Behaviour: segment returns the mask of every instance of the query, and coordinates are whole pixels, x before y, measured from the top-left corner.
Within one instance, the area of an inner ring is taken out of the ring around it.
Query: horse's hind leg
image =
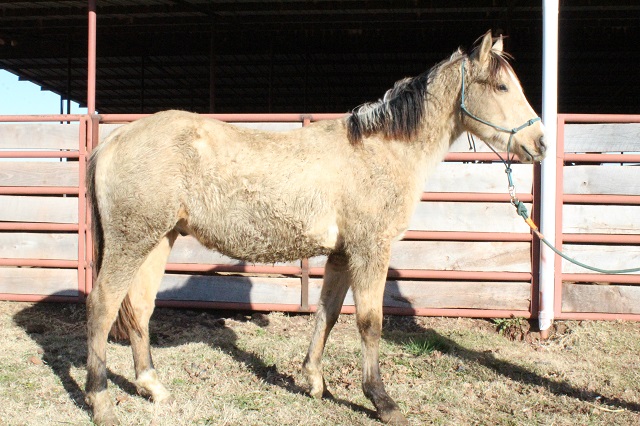
[[[329,256],[325,269],[324,281],[317,312],[315,330],[302,368],[310,385],[310,396],[317,398],[322,397],[327,391],[322,372],[321,360],[326,342],[330,332],[337,320],[350,284],[347,256],[341,253],[334,253]]]
[[[132,255],[126,256],[120,255],[114,256],[112,251],[105,250],[100,271],[96,283],[87,300],[87,320],[88,342],[86,397],[87,403],[92,407],[94,423],[101,425],[112,425],[119,423],[113,411],[113,405],[108,395],[107,388],[106,349],[108,334],[117,316],[120,306],[143,259]]]
[[[139,393],[150,398],[155,402],[164,402],[172,400],[172,396],[159,380],[151,358],[149,335],[149,322],[155,306],[155,300],[165,268],[170,251],[177,236],[177,232],[173,230],[165,236],[147,257],[138,271],[124,303],[130,303],[130,307],[127,311],[129,315],[134,317],[135,321],[123,321],[123,324],[134,324],[128,328],[139,328],[127,330],[133,354],[136,379],[135,383]],[[121,311],[121,316],[126,312]]]
[[[387,393],[381,378],[379,364],[379,344],[382,328],[382,311],[383,297],[389,261],[389,248],[385,250],[373,250],[365,256],[353,259],[352,265],[354,277],[354,281],[352,285],[356,307],[356,321],[361,337],[363,360],[363,377],[362,386],[365,396],[374,404],[382,422],[396,425],[407,425],[408,423],[395,402]]]

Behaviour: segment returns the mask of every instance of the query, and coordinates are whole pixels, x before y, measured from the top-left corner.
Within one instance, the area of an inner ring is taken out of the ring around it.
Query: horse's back
[[[156,224],[159,230],[168,230],[178,225],[181,231],[191,233],[205,245],[237,258],[255,261],[275,261],[325,253],[335,248],[339,238],[338,224],[341,175],[345,168],[336,149],[340,142],[326,136],[331,123],[311,129],[286,132],[268,132],[242,128],[187,112],[165,111],[142,119],[117,129],[103,142],[96,159],[96,183],[101,210],[108,210],[106,216],[142,217],[145,226]]]

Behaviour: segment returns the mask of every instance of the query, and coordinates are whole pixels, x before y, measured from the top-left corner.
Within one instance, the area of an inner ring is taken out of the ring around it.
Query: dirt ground
[[[629,322],[560,322],[549,340],[541,342],[536,334],[528,331],[528,322],[517,319],[498,321],[450,318],[385,317],[380,363],[387,388],[413,425],[640,425],[640,324]],[[326,381],[334,399],[317,401],[305,395],[306,385],[300,371],[313,325],[313,317],[298,315],[157,309],[151,324],[154,361],[163,382],[173,392],[176,402],[166,405],[154,405],[135,393],[131,353],[127,343],[110,342],[108,350],[109,387],[121,423],[136,425],[380,425],[372,406],[360,390],[360,345],[353,316],[343,315],[331,335],[324,360]],[[88,425],[92,422],[83,398],[86,350],[84,305],[0,302],[0,425]]]

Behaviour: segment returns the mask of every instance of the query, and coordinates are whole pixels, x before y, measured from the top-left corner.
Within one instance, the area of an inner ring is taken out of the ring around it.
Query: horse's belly
[[[243,232],[216,239],[210,247],[226,255],[234,258],[252,262],[272,263],[316,256],[330,253],[335,248],[337,237],[333,238],[329,235],[321,236],[292,232],[288,230],[287,234],[277,233],[272,230],[252,230],[248,232]]]
[[[319,220],[310,221],[309,216],[305,218],[285,215],[269,215],[262,212],[244,210],[235,212],[227,211],[224,218],[209,221],[209,227],[191,226],[191,233],[204,245],[230,257],[252,262],[269,263],[292,260],[320,255],[328,254],[339,245],[339,230],[334,217],[329,216]]]

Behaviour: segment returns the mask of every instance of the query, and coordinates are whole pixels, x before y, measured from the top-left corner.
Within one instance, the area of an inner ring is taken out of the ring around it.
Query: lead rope
[[[538,238],[554,252],[566,260],[574,264],[586,269],[600,273],[607,274],[622,274],[636,272],[640,272],[640,267],[625,269],[603,269],[588,265],[568,256],[549,242],[539,230],[537,226],[530,217],[527,208],[524,203],[519,200],[515,195],[515,188],[512,182],[511,171],[509,167],[506,171],[508,176],[509,184],[509,192],[511,199],[511,204],[515,206],[518,215],[520,215]]]
[[[640,272],[640,267],[625,269],[605,269],[599,268],[585,264],[565,254],[548,241],[540,231],[538,227],[530,216],[527,208],[525,204],[517,198],[516,191],[512,176],[511,161],[505,161],[499,153],[488,144],[485,143],[500,159],[505,166],[505,172],[508,178],[508,190],[510,197],[510,202],[516,209],[518,215],[522,217],[525,222],[536,236],[555,253],[564,259],[583,268],[596,272],[606,274],[623,274],[627,273]],[[470,138],[475,142],[473,135],[469,134]],[[511,155],[507,150],[507,159]]]
[[[636,268],[622,269],[603,269],[587,265],[564,254],[546,239],[535,223],[530,217],[526,205],[517,198],[515,186],[513,182],[511,165],[515,155],[511,156],[510,150],[513,137],[516,133],[540,120],[540,117],[536,117],[515,128],[510,129],[496,125],[480,118],[468,111],[465,104],[465,64],[466,60],[463,60],[461,66],[461,111],[472,119],[489,126],[499,131],[510,133],[507,145],[506,159],[501,156],[490,144],[485,143],[499,158],[504,165],[508,180],[508,189],[511,204],[516,208],[517,214],[523,218],[525,222],[536,236],[555,253],[564,259],[583,268],[600,273],[607,274],[622,274],[627,273],[640,272],[640,267]],[[475,141],[472,134],[468,133],[469,140],[473,142],[474,149],[475,151]]]

